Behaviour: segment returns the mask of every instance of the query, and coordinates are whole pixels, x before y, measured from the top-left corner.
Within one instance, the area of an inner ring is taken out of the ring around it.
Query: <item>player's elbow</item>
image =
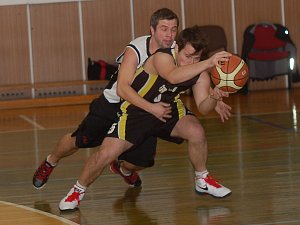
[[[209,113],[209,111],[200,110],[202,111],[200,111],[199,109],[199,114],[200,112],[201,116],[207,116]]]
[[[169,73],[163,73],[159,75],[169,83],[173,85],[180,83],[179,78],[178,80],[179,76],[176,76],[178,75],[172,72],[167,72]]]
[[[180,83],[176,80],[174,79],[173,79],[172,79],[168,82],[173,85]]]
[[[124,99],[125,93],[124,88],[123,88],[119,85],[117,85],[116,91],[118,96]]]
[[[198,112],[202,115],[200,116],[205,116],[209,114],[210,110],[208,110],[200,106],[198,106]]]
[[[171,76],[172,77],[168,77],[166,80],[171,84],[174,85],[180,83],[178,80]]]

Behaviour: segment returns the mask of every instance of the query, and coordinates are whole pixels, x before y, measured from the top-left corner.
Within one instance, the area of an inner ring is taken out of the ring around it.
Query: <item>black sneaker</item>
[[[35,172],[33,178],[33,186],[38,189],[39,189],[43,188],[47,181],[55,166],[52,166],[48,161],[47,163],[46,158],[40,165],[36,171]]]

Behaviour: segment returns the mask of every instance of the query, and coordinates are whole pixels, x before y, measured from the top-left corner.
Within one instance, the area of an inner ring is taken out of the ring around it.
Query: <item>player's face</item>
[[[177,34],[178,29],[177,24],[177,20],[175,19],[171,20],[160,20],[155,30],[151,26],[151,33],[154,38],[154,40],[157,44],[158,48],[168,48],[172,46],[172,44],[174,41]]]
[[[191,44],[187,43],[183,49],[178,52],[177,59],[178,65],[181,66],[188,65],[196,63],[200,61],[202,51],[195,53],[195,49],[193,48]]]

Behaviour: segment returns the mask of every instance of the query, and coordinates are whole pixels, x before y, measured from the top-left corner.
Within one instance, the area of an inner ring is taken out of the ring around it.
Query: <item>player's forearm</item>
[[[212,95],[209,95],[207,98],[198,105],[198,110],[200,114],[205,116],[206,115],[215,109],[218,100]]]
[[[210,68],[212,68],[211,67],[210,63],[206,60],[193,64],[178,67],[175,69],[165,77],[166,80],[172,84],[177,84],[191,79],[200,74],[204,71]]]
[[[127,86],[125,87],[123,86],[122,88],[118,87],[117,89],[117,93],[121,98],[138,107],[148,112],[150,112],[150,111],[152,104],[140,96],[138,94],[131,86]]]

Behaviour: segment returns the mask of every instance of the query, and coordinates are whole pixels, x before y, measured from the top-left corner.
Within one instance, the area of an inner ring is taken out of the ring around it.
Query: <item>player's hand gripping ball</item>
[[[229,57],[229,61],[224,62],[224,63],[221,68],[217,67],[216,66],[211,69],[211,79],[215,86],[216,86],[220,89],[226,92],[233,93],[237,92],[239,90],[246,84],[249,77],[249,73],[247,64],[239,56],[233,55]]]

